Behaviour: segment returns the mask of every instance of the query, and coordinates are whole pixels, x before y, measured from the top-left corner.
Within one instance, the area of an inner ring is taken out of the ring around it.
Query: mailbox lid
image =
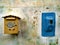
[[[22,19],[20,17],[12,15],[7,15],[9,16],[5,16],[2,18],[11,19],[16,19],[14,18]]]

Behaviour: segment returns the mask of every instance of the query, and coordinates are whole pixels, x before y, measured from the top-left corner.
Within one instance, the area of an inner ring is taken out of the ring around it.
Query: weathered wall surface
[[[59,4],[60,0],[0,0],[0,45],[49,45],[49,44],[52,40],[52,45],[57,45],[56,43],[58,39],[58,45],[59,45],[60,45],[59,40],[60,42],[59,31],[59,20],[58,19],[60,18],[58,18],[60,14],[59,11],[60,13],[60,2]],[[57,18],[58,23],[57,21],[56,32],[56,36],[54,37],[42,37],[41,34],[41,27],[40,23],[41,25],[40,19],[41,21],[41,13],[43,12],[47,12],[50,11],[51,12],[52,11],[56,12]],[[4,34],[4,21],[2,17],[7,15],[10,14],[16,15],[22,18],[20,25],[21,23],[21,30],[20,28],[21,32],[19,32],[19,34],[18,35],[14,35]]]

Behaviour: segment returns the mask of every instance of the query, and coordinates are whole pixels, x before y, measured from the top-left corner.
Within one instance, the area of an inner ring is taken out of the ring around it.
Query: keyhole
[[[53,20],[50,20],[50,24],[53,24]]]

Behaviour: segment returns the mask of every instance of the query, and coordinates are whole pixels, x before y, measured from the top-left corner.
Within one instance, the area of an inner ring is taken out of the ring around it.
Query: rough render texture
[[[57,13],[57,17],[58,16],[60,15],[60,0],[0,0],[0,45],[49,45],[51,42],[51,45],[60,45],[59,41],[60,43],[59,32],[59,28],[60,30],[59,26],[59,22],[57,25],[58,29],[57,27],[56,36],[54,37],[42,37],[41,35],[41,31],[40,27],[42,27],[40,25],[41,21],[40,23],[41,17],[41,13],[44,12],[53,11]],[[18,35],[12,35],[4,34],[4,28],[3,30],[4,26],[4,21],[2,17],[7,15],[10,14],[16,15],[20,17],[22,18],[20,19],[22,19],[20,23],[21,25],[21,27]],[[58,44],[57,42],[58,39]]]

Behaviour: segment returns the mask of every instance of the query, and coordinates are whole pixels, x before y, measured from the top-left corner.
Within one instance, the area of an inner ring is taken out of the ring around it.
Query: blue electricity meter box
[[[45,13],[42,13],[42,36],[47,37],[55,36],[55,29],[56,19],[55,21],[56,17],[55,19],[55,13],[53,12],[49,12]]]

